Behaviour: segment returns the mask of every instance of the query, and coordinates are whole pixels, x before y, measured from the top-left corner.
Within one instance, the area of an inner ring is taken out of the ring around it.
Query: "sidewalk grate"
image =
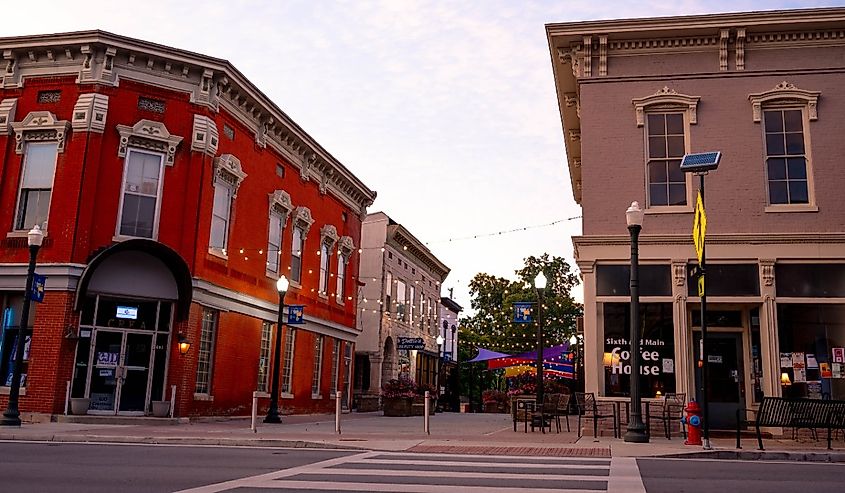
[[[437,453],[487,455],[534,456],[569,457],[592,457],[611,458],[611,448],[601,447],[588,448],[584,447],[548,447],[524,446],[520,447],[510,446],[465,446],[433,445],[417,445],[407,450],[407,452],[424,453]]]

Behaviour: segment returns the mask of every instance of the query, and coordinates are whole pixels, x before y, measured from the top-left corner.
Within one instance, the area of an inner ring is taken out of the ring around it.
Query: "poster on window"
[[[805,361],[805,353],[801,352],[792,352],[792,367],[796,370],[806,370]]]
[[[822,399],[822,389],[821,382],[817,381],[807,382],[808,398],[813,399]]]
[[[806,370],[804,369],[796,369],[798,368],[794,369],[794,382],[797,383],[802,383],[807,381],[806,374]]]
[[[811,354],[809,352],[806,356],[806,359],[807,369],[818,369],[819,365],[815,356],[815,354]]]
[[[832,378],[838,379],[845,378],[845,366],[841,363],[832,363],[831,368]]]
[[[831,368],[830,363],[825,362],[821,362],[820,364],[819,362],[820,370],[820,374],[821,378],[832,378],[832,372]]]
[[[832,361],[835,363],[845,363],[845,348],[839,347],[833,347],[832,350]]]
[[[791,368],[792,366],[792,353],[780,353],[780,364],[781,368]]]

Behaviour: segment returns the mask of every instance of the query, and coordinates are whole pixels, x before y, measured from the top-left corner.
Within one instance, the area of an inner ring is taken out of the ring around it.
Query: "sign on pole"
[[[288,305],[288,313],[287,324],[291,325],[304,324],[304,305]]]
[[[33,274],[33,278],[32,289],[30,295],[30,300],[40,303],[43,302],[45,287],[47,276]]]
[[[514,317],[513,321],[516,323],[529,323],[533,321],[532,314],[532,302],[516,302],[513,304],[514,308]]]
[[[707,219],[700,191],[697,196],[694,216],[693,233],[692,231],[693,240],[699,264],[702,262],[706,229]]]

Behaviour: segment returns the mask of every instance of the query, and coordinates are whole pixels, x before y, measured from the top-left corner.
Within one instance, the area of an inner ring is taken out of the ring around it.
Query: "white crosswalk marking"
[[[249,491],[261,490],[271,492],[306,491],[324,492],[336,491],[426,493],[453,493],[457,491],[469,493],[528,493],[572,493],[590,491],[644,491],[637,466],[633,459],[581,458],[431,454],[390,452],[366,452],[255,476],[187,490],[180,493],[210,493],[227,491],[243,488]],[[620,469],[618,475],[612,470],[618,462]]]

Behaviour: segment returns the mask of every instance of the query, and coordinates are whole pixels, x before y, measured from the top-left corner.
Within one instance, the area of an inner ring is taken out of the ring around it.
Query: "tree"
[[[525,265],[515,273],[518,279],[514,281],[484,273],[477,274],[469,284],[473,315],[461,319],[461,343],[459,347],[459,361],[468,361],[477,354],[476,347],[482,347],[503,353],[512,354],[535,350],[537,345],[536,336],[537,328],[535,323],[513,323],[514,313],[513,303],[518,301],[537,302],[537,293],[533,285],[536,276],[541,270],[548,279],[543,302],[544,336],[544,348],[567,342],[576,331],[576,318],[583,313],[582,306],[572,299],[571,291],[579,282],[578,277],[563,257],[551,257],[546,253],[539,257],[530,256],[524,260]],[[461,380],[473,384],[469,389],[469,395],[477,397],[482,389],[492,387],[499,380],[489,372],[480,372],[474,368],[476,374],[471,379],[470,370],[463,364]]]

